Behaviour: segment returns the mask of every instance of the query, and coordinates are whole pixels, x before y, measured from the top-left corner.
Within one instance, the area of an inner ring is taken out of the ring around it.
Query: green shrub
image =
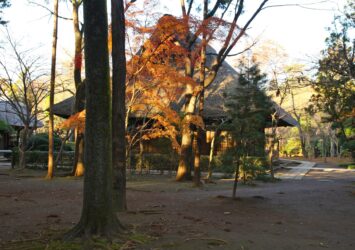
[[[43,168],[43,169],[47,168],[48,158],[48,152],[46,151],[26,151],[25,155],[26,161],[26,166],[30,168]],[[65,166],[72,166],[74,162],[74,152],[72,151],[64,151],[63,150],[61,159],[59,164]],[[19,153],[18,148],[14,148],[12,151],[13,156],[12,157],[12,162],[13,166],[18,165],[19,161]],[[58,152],[54,152],[54,158],[56,159]]]
[[[48,151],[48,134],[46,133],[40,133],[30,137],[27,143],[26,148],[27,150],[34,151]],[[54,136],[54,149],[55,151],[59,151],[61,146],[61,140],[58,136]],[[64,147],[64,151],[70,151],[73,149],[69,146],[65,145]]]
[[[162,171],[167,170],[176,170],[178,165],[178,156],[175,154],[165,154],[149,153],[145,153],[147,154],[143,154],[143,164],[142,169],[147,170],[158,170]],[[136,154],[131,156],[131,166],[135,166],[134,167],[136,171],[140,171],[140,169],[138,169],[139,155],[140,154]]]
[[[353,163],[352,165],[348,165],[347,168],[348,169],[355,170],[355,165]]]

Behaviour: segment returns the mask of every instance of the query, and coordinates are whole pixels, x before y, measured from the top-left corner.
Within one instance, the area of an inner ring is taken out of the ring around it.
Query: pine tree
[[[257,64],[254,64],[249,67],[242,63],[237,87],[232,90],[231,93],[227,93],[227,100],[225,106],[227,109],[230,121],[225,127],[231,134],[235,144],[235,147],[233,147],[234,161],[236,165],[235,176],[235,181],[233,191],[233,198],[235,196],[240,169],[240,167],[246,167],[245,162],[248,156],[264,156],[264,151],[265,139],[264,128],[266,124],[266,117],[270,112],[271,104],[263,89],[266,82],[266,75],[261,73]]]

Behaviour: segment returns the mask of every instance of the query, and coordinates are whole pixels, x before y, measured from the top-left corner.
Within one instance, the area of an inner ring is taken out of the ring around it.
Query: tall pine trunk
[[[126,197],[126,163],[125,140],[125,116],[126,112],[125,107],[125,91],[126,69],[125,46],[125,24],[123,0],[112,0],[111,3],[112,27],[112,123],[113,125],[112,138],[113,153],[112,157],[114,173],[114,195],[115,207],[118,211],[127,210]]]
[[[65,236],[70,237],[98,235],[105,237],[110,237],[116,234],[120,231],[121,226],[116,216],[112,200],[113,193],[112,190],[113,179],[112,166],[112,120],[110,91],[111,93],[109,74],[109,64],[108,47],[107,43],[108,35],[107,10],[106,1],[88,0],[84,0],[85,44],[86,86],[86,106],[85,149],[84,156],[85,161],[84,192],[83,205],[80,222]]]
[[[54,117],[53,113],[54,99],[55,84],[56,64],[57,45],[57,41],[58,17],[58,0],[54,0],[54,24],[53,28],[52,49],[51,70],[50,89],[50,93],[49,100],[50,104],[49,109],[49,118],[48,141],[48,170],[47,174],[46,179],[52,179],[53,177],[54,165],[54,152],[53,154],[54,148]]]

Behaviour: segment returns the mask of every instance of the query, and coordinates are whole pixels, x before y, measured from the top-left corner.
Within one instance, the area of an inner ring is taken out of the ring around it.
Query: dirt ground
[[[128,211],[118,215],[122,223],[132,232],[137,232],[149,236],[148,240],[129,249],[276,249],[355,249],[355,171],[325,171],[320,168],[314,168],[301,180],[284,180],[274,183],[266,183],[258,182],[254,185],[240,185],[237,192],[239,199],[231,200],[232,181],[220,179],[214,184],[207,184],[200,188],[193,188],[191,183],[176,183],[168,176],[133,176],[128,182]],[[14,242],[38,240],[49,232],[56,236],[72,227],[79,219],[82,202],[82,179],[58,177],[51,181],[47,181],[40,177],[45,173],[28,171],[24,174],[0,168],[0,249],[14,249]],[[317,167],[335,167],[318,163]]]

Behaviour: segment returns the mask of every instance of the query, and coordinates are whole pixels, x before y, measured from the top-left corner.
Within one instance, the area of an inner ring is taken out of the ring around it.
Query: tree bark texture
[[[117,234],[120,230],[121,226],[115,214],[112,199],[112,148],[111,107],[109,69],[108,47],[107,43],[108,35],[107,10],[106,1],[88,0],[84,0],[85,44],[86,86],[86,117],[85,140],[85,166],[83,207],[79,223],[67,234],[67,238],[75,237],[85,235],[85,236],[98,235],[105,237],[110,237]]]
[[[125,107],[125,91],[126,69],[125,46],[125,28],[124,7],[123,0],[112,0],[111,3],[112,27],[112,123],[113,129],[112,134],[113,142],[112,140],[113,152],[112,158],[114,173],[114,194],[115,208],[120,211],[127,209],[126,200],[126,163],[125,140],[125,116],[126,112]]]
[[[54,163],[54,118],[53,111],[54,101],[54,97],[56,70],[56,64],[57,44],[58,22],[58,0],[54,0],[54,18],[52,44],[52,50],[51,69],[50,90],[49,103],[50,101],[49,110],[49,117],[48,140],[48,170],[47,174],[46,179],[53,179]]]

